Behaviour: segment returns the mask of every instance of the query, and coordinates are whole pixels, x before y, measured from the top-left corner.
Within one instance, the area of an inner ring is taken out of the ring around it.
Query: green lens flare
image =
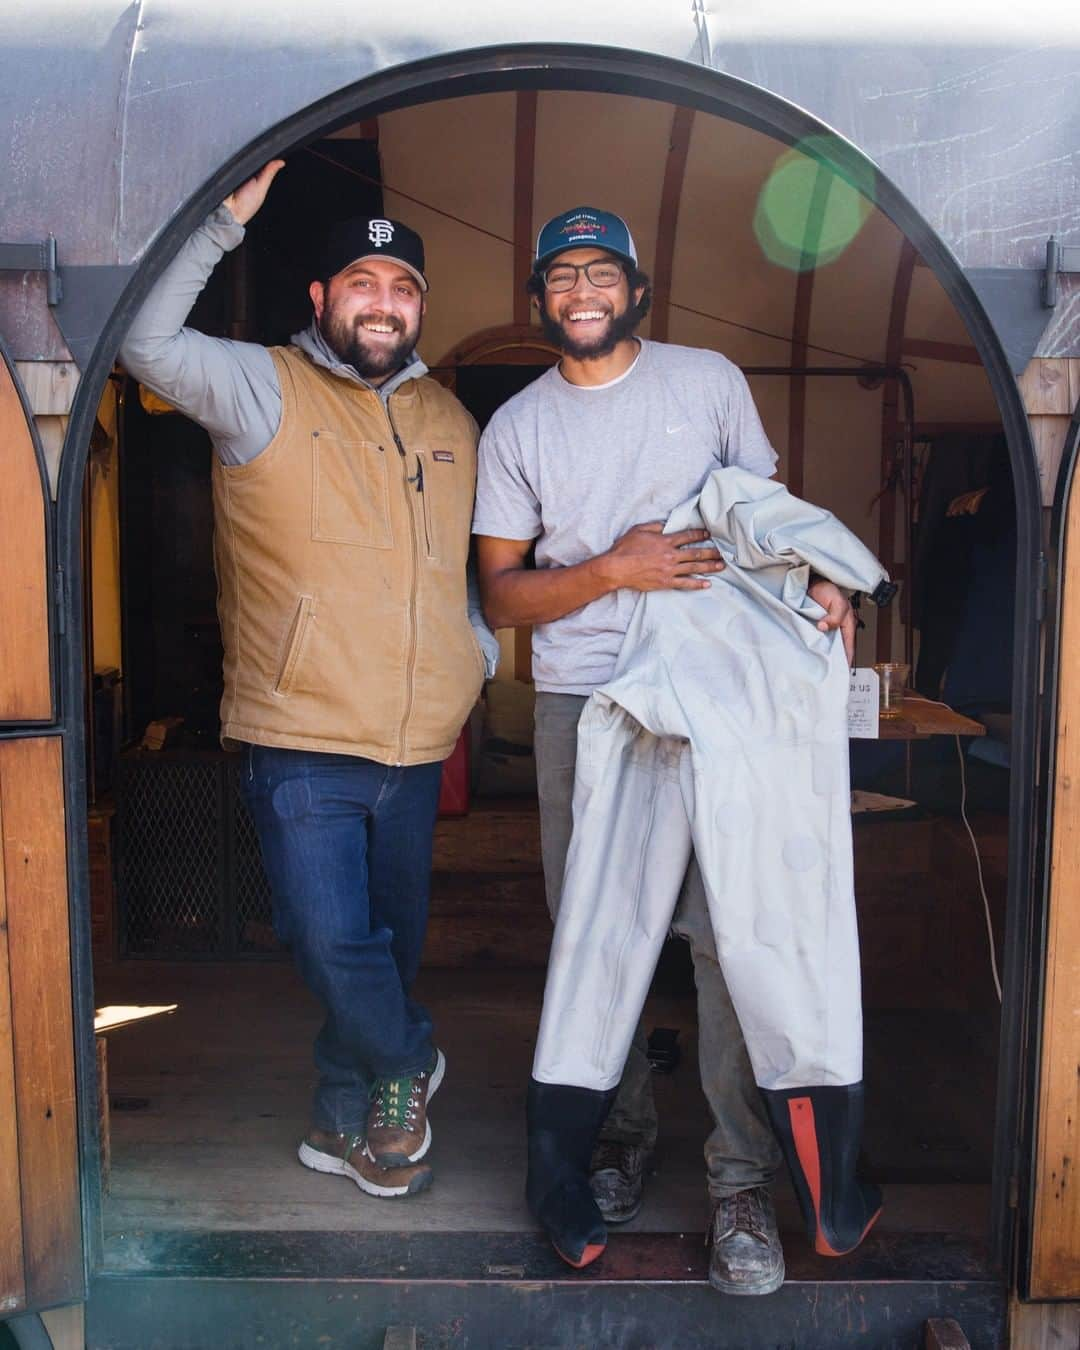
[[[769,261],[793,271],[808,271],[835,261],[851,244],[874,208],[873,169],[863,164],[849,168],[850,152],[832,137],[813,137],[780,154],[759,195],[754,218],[754,230],[762,249]],[[829,165],[838,159],[845,164],[845,177]]]

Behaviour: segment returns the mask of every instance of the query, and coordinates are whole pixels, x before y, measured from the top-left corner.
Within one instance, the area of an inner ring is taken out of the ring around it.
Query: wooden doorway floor
[[[296,1161],[312,1079],[310,1051],[320,1014],[286,962],[241,965],[121,963],[98,971],[97,1004],[178,1004],[177,1011],[108,1033],[111,1181],[103,1212],[107,1233],[154,1229],[358,1232],[529,1232],[535,1228],[524,1204],[524,1099],[542,990],[540,970],[433,970],[422,973],[417,993],[432,1011],[449,1070],[432,1108],[436,1183],[428,1193],[407,1200],[381,1201],[366,1196],[346,1180],[311,1173]],[[703,1232],[707,1206],[701,1150],[709,1120],[698,1082],[693,997],[680,993],[652,996],[645,1025],[679,1029],[681,1064],[654,1080],[662,1127],[658,1161],[642,1213],[625,1232]],[[882,1232],[948,1233],[982,1240],[988,1228],[989,1186],[977,1173],[959,1182],[911,1180],[911,1171],[899,1166],[900,1184],[888,1185]],[[939,1042],[917,1046],[903,1017],[888,1033],[903,1053],[878,1052],[893,1066],[925,1064]],[[775,1185],[781,1228],[793,1233],[800,1227],[794,1197],[785,1177]],[[939,1098],[926,1103],[928,1119],[949,1121],[961,1108]],[[868,1155],[877,1173],[887,1171],[889,1150],[868,1137]],[[893,1093],[911,1098],[898,1067],[891,1075]],[[938,1087],[957,1075],[935,1074]]]

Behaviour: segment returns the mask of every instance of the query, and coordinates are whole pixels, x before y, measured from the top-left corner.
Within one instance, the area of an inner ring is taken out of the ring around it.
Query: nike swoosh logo
[[[666,427],[666,433],[669,435],[673,435],[682,430],[686,429],[689,425],[689,423],[684,423],[673,427]]]

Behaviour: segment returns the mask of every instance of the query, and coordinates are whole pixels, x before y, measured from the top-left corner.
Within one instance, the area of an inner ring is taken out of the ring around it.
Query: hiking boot
[[[652,1155],[645,1147],[618,1141],[601,1139],[593,1152],[589,1180],[593,1196],[606,1223],[611,1224],[625,1223],[634,1218],[641,1209],[645,1174]]]
[[[757,1186],[740,1191],[717,1202],[714,1209],[707,1238],[710,1249],[708,1277],[710,1285],[722,1292],[737,1295],[761,1295],[773,1292],[783,1285],[785,1266],[771,1195],[765,1186]]]
[[[435,1050],[430,1068],[408,1077],[378,1079],[373,1091],[367,1131],[367,1151],[380,1167],[400,1167],[419,1161],[429,1149],[432,1137],[430,1124],[427,1118],[427,1105],[442,1081],[445,1070],[445,1058],[441,1050]]]
[[[383,1198],[419,1194],[432,1184],[433,1172],[427,1164],[387,1168],[380,1168],[366,1152],[363,1136],[356,1133],[335,1133],[312,1128],[298,1147],[298,1156],[301,1163],[315,1171],[349,1177],[367,1194]]]

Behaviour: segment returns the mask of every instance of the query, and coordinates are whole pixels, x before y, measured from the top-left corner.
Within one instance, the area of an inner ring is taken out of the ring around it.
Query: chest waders
[[[795,498],[780,484],[731,467],[712,473],[700,495],[673,512],[665,531],[706,527],[727,564],[707,591],[653,591],[640,597],[611,681],[593,694],[579,721],[572,836],[551,953],[528,1104],[530,1205],[565,1260],[580,1266],[602,1253],[607,1235],[587,1182],[591,1151],[617,1087],[692,851],[700,864],[719,959],[770,1118],[785,1154],[816,1251],[838,1255],[856,1246],[880,1211],[880,1193],[854,1177],[862,1126],[862,1027],[859,958],[853,883],[847,724],[849,673],[840,634],[815,627],[823,612],[806,594],[811,571],[884,603],[896,589],[869,550],[828,512]]]

